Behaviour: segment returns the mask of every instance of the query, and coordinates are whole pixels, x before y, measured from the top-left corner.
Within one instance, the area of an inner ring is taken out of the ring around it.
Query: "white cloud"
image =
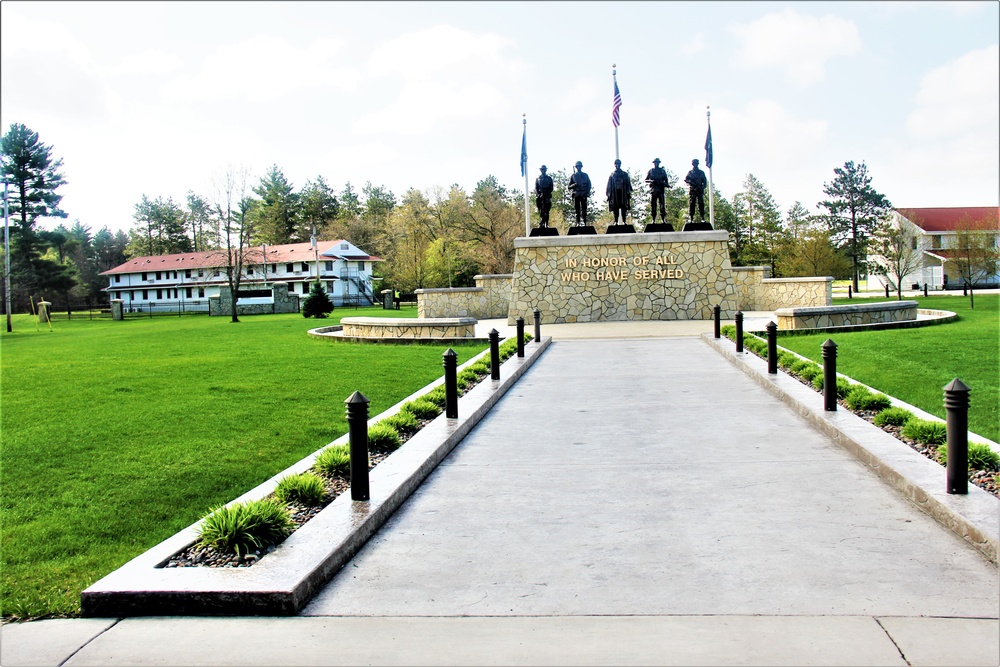
[[[438,79],[441,75],[451,78],[473,74],[479,79],[500,75],[512,75],[523,69],[518,61],[507,59],[503,53],[515,45],[513,40],[495,34],[470,32],[447,25],[438,25],[428,29],[404,34],[376,48],[369,60],[369,72],[373,75],[401,74],[408,80]]]
[[[687,42],[681,45],[680,50],[683,56],[690,58],[704,51],[707,47],[707,43],[705,33],[701,32],[698,32]]]
[[[984,49],[972,51],[942,66],[929,71],[922,79],[920,88],[915,98],[917,106],[907,119],[907,131],[915,138],[932,139],[982,131],[995,134],[1000,115],[1000,50],[996,44]]]
[[[851,21],[828,15],[818,18],[801,14],[790,8],[778,13],[772,13],[749,23],[730,26],[729,30],[741,41],[736,55],[737,65],[745,68],[776,67],[784,69],[786,78],[791,82],[802,85],[821,81],[825,76],[826,61],[838,56],[853,56],[859,54],[862,48],[860,36],[856,25]]]
[[[393,132],[405,135],[417,135],[426,132],[437,122],[458,118],[470,118],[480,116],[489,112],[495,114],[508,105],[496,88],[481,82],[465,84],[450,82],[407,82],[396,100],[386,108],[367,114],[354,123],[353,129],[362,134]]]
[[[125,57],[113,71],[122,74],[164,74],[172,72],[183,67],[183,61],[177,54],[165,52],[161,50],[148,50],[143,52]]]
[[[193,77],[181,76],[164,86],[161,92],[168,97],[185,97],[191,99],[221,99],[242,98],[252,101],[260,101],[276,99],[298,90],[331,86],[343,90],[355,89],[362,77],[354,67],[342,65],[350,56],[337,56],[344,51],[345,43],[338,40],[322,39],[304,47],[293,45],[283,39],[266,35],[259,35],[240,42],[221,46],[205,60],[201,71]]]

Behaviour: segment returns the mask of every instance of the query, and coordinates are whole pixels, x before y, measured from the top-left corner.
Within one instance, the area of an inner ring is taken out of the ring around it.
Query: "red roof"
[[[983,223],[991,226],[995,229],[1000,228],[1000,208],[993,206],[985,207],[927,208],[900,208],[896,210],[911,222],[927,232],[943,232],[954,231],[969,223]]]
[[[223,267],[227,264],[227,255],[225,249],[165,255],[136,257],[99,275],[123,274],[141,272]],[[298,261],[315,261],[315,252],[310,242],[266,246],[266,264],[288,263]],[[337,252],[337,246],[343,243],[343,240],[320,241],[316,244],[321,258],[334,256],[355,261],[385,261],[380,258],[366,254],[356,255],[342,255]],[[253,264],[262,264],[262,247],[256,246],[248,250],[248,261]]]

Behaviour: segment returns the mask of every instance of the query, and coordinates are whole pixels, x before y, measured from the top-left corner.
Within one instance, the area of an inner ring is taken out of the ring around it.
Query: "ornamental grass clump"
[[[1000,455],[996,452],[988,445],[984,443],[969,443],[968,450],[968,461],[970,469],[989,471],[995,471],[1000,470]],[[943,465],[947,465],[947,447],[943,445],[937,448],[936,455],[936,459]]]
[[[913,413],[900,407],[890,407],[882,410],[874,416],[873,423],[877,426],[904,426],[908,421],[914,417]]]
[[[397,430],[383,420],[370,426],[368,430],[368,447],[370,452],[388,454],[398,449],[401,444],[400,436]]]
[[[332,477],[336,477],[344,479],[348,478],[350,474],[350,449],[348,444],[340,444],[338,445],[332,445],[326,448],[318,454],[313,465],[315,469]]]
[[[847,405],[853,412],[862,409],[861,404],[865,401],[867,397],[871,396],[871,392],[866,386],[860,385],[855,385],[848,394],[846,398]]]
[[[822,368],[815,364],[810,363],[802,367],[798,370],[796,372],[799,376],[811,383],[816,376],[822,376],[823,372]]]
[[[939,445],[945,443],[947,438],[947,428],[945,423],[940,421],[932,421],[915,418],[912,418],[906,422],[901,431],[903,436],[919,443],[930,445]]]
[[[797,362],[801,359],[793,353],[779,349],[778,358],[778,363],[781,368],[788,370]]]
[[[439,415],[443,410],[433,402],[424,398],[420,398],[407,402],[401,407],[401,411],[406,411],[413,415],[418,419],[426,420],[433,419]]]
[[[400,434],[413,434],[420,430],[421,426],[416,416],[408,411],[401,409],[398,413],[384,419],[379,422],[388,425]]]
[[[319,476],[310,472],[303,473],[286,476],[279,481],[274,493],[279,500],[286,503],[294,502],[309,506],[321,505],[326,495],[325,483]]]
[[[445,386],[442,384],[425,394],[421,398],[430,402],[436,405],[443,410],[446,405],[447,399]]]
[[[252,550],[259,549],[281,542],[294,528],[290,513],[274,497],[214,508],[203,520],[199,532],[198,545],[212,548],[220,552],[234,553],[241,558]]]

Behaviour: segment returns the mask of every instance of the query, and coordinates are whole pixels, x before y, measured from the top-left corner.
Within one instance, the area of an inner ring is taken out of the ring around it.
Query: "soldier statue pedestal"
[[[672,224],[663,222],[657,223],[653,222],[646,225],[643,231],[647,233],[664,232],[674,232],[675,230]]]
[[[696,222],[692,221],[685,224],[683,231],[713,231],[713,228],[709,222],[702,220],[703,221]]]
[[[597,234],[596,229],[591,225],[585,225],[581,226],[571,226],[568,231],[568,235],[586,235]]]
[[[532,228],[529,233],[529,237],[538,237],[559,236],[559,232],[556,228],[547,226],[545,227],[540,227]]]
[[[608,234],[635,233],[637,233],[633,225],[624,223],[614,224],[608,226],[605,233]]]

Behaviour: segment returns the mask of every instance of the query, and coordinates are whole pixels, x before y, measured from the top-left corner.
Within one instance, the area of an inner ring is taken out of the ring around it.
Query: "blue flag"
[[[520,161],[521,177],[525,176],[526,172],[527,157],[526,148],[526,126],[523,131],[522,140],[521,153],[520,157]]]
[[[713,149],[712,142],[711,127],[709,123],[708,130],[705,144],[706,156],[705,163],[707,168],[711,168],[713,163]]]

